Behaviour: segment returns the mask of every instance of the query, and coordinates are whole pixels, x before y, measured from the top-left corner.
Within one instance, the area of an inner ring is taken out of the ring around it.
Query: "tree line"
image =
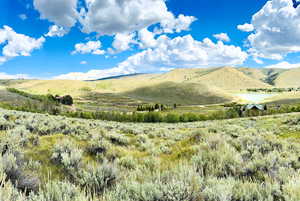
[[[246,90],[249,92],[260,92],[275,93],[290,92],[296,91],[300,91],[300,87],[296,88],[291,87],[289,88],[251,88]]]
[[[35,104],[29,103],[18,106],[7,104],[2,103],[0,106],[5,109],[30,112],[37,113],[45,113],[53,115],[58,115],[75,118],[102,120],[122,122],[159,123],[161,122],[168,123],[191,122],[200,121],[229,119],[246,117],[261,116],[277,114],[296,112],[300,112],[300,105],[285,105],[280,107],[268,107],[268,109],[264,111],[256,111],[248,110],[250,111],[241,112],[241,106],[235,106],[222,111],[218,111],[207,114],[187,113],[182,113],[184,114],[173,112],[166,113],[164,112],[148,112],[144,113],[136,112],[131,113],[121,112],[90,111],[73,111],[67,110],[62,107],[56,107],[52,105],[46,104],[39,106]]]

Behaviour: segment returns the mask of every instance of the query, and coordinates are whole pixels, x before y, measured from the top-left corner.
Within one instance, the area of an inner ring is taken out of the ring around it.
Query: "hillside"
[[[167,82],[163,83],[146,87],[142,87],[125,93],[123,94],[129,97],[145,101],[162,103],[167,104],[172,104],[174,103],[186,105],[196,105],[194,104],[200,105],[222,103],[227,102],[232,100],[232,97],[220,91],[210,88],[206,85],[191,83],[183,83]]]
[[[275,86],[278,87],[300,87],[300,68],[295,68],[297,69],[291,69],[283,72],[278,75],[274,81]]]
[[[266,69],[223,67],[218,68],[197,68],[177,69],[161,74],[143,74],[112,78],[108,79],[91,81],[52,80],[29,80],[0,82],[4,86],[13,87],[33,93],[40,94],[46,94],[48,93],[62,95],[69,94],[78,99],[84,100],[88,97],[92,97],[88,94],[96,94],[99,98],[103,93],[105,102],[109,102],[109,96],[104,95],[107,94],[114,94],[124,100],[128,97],[132,99],[136,102],[143,101],[161,101],[165,103],[175,102],[185,104],[212,104],[235,99],[229,93],[235,93],[250,88],[290,87],[300,87],[300,81],[299,77],[300,73],[300,69],[293,69],[289,70],[283,69]],[[92,102],[97,102],[94,97]],[[117,106],[120,103],[116,102]]]
[[[232,67],[224,67],[215,70],[199,77],[196,79],[189,81],[192,82],[198,82],[209,86],[213,86],[224,90],[237,90],[251,88],[267,88],[271,86],[269,85],[256,79],[250,77],[246,75],[242,72]]]
[[[240,67],[242,68],[238,68],[236,69],[242,72],[246,75],[254,79],[262,81],[266,81],[265,80],[268,76],[264,73],[262,69],[252,68]]]

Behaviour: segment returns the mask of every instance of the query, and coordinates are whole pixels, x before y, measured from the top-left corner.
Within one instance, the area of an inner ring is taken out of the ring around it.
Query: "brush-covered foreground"
[[[122,123],[76,119],[38,114],[10,111],[0,109],[0,201],[149,201],[300,201],[300,113],[264,117],[179,124],[144,124]]]

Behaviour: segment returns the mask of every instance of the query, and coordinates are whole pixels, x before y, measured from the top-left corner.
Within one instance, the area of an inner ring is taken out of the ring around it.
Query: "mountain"
[[[40,94],[45,94],[49,93],[62,95],[69,94],[76,98],[85,99],[90,93],[103,94],[113,94],[121,98],[126,97],[132,98],[138,101],[149,101],[167,103],[174,102],[184,104],[211,104],[236,100],[232,94],[234,94],[249,88],[295,87],[300,87],[300,69],[260,69],[240,67],[241,68],[227,67],[219,67],[217,68],[187,68],[177,69],[161,74],[141,74],[126,76],[120,76],[92,81],[50,80],[32,80],[4,82],[1,84],[9,87],[13,87],[33,93]]]
[[[274,85],[277,87],[300,87],[300,68],[294,68],[296,69],[292,69],[284,71],[278,74],[278,75],[274,81]]]
[[[236,69],[242,72],[246,75],[254,79],[259,80],[264,82],[265,80],[268,76],[262,69],[253,68],[241,67]]]
[[[189,81],[190,82],[198,82],[209,86],[213,86],[223,90],[238,90],[250,88],[266,88],[270,87],[270,85],[246,75],[242,72],[235,68],[231,67],[221,67],[223,68],[219,68],[211,70],[211,71],[201,75],[196,78]]]

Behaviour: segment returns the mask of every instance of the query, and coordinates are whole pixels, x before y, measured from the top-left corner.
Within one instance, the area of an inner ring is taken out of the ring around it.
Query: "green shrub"
[[[78,169],[81,163],[82,157],[82,150],[81,150],[75,146],[72,142],[68,140],[65,140],[55,145],[53,149],[53,153],[51,159],[56,163],[62,165],[65,169],[69,170],[74,169]]]
[[[104,162],[104,163],[95,167],[94,166],[90,166],[85,170],[81,170],[78,175],[77,177],[77,181],[79,185],[85,188],[89,191],[94,193],[99,194],[111,187],[117,182],[119,176],[119,172],[115,165]]]

